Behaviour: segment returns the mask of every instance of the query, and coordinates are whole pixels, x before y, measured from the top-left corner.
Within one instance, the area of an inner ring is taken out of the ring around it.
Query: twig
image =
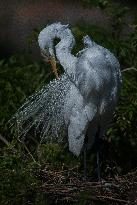
[[[125,72],[131,70],[133,70],[137,72],[137,69],[133,67],[129,67],[131,68],[127,68],[121,71],[121,72]]]
[[[38,164],[39,166],[40,164],[36,162],[36,161],[33,156],[30,152],[26,145],[22,142],[19,140],[18,140],[24,147],[32,159],[33,161],[34,162]]]
[[[116,198],[105,196],[95,196],[98,198],[104,200],[108,200],[112,201],[117,202],[128,204],[132,204],[130,203],[132,202],[124,200]]]
[[[124,175],[124,177],[128,177],[133,175],[136,176],[137,174],[137,170],[133,171],[128,173],[129,174]]]
[[[0,140],[6,144],[7,145],[10,143],[0,134]]]

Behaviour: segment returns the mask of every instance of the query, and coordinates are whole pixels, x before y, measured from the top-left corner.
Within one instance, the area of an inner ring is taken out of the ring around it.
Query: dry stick
[[[69,184],[65,184],[65,190],[62,190],[62,189],[64,185],[64,184],[59,185],[51,184],[45,184],[45,185],[44,187],[43,185],[43,190],[45,186],[45,189],[46,193],[50,194],[53,193],[55,195],[65,196],[67,193],[67,197],[73,197],[73,198],[78,195],[76,194],[72,194],[71,192],[75,190],[79,190],[77,189],[83,187],[79,185],[77,186],[78,185]],[[99,201],[109,201],[116,202],[120,204],[134,204],[130,201],[128,201],[118,198],[100,195],[95,195],[97,196],[91,196],[87,198],[92,200]],[[90,185],[90,189],[91,187],[96,188],[100,185],[96,183],[92,183],[92,182],[90,183],[84,184],[83,188],[85,188],[84,186],[86,185]],[[74,185],[74,189],[73,187]]]
[[[10,143],[0,134],[0,140],[6,144],[7,145]]]
[[[128,173],[129,174],[127,174],[123,176],[125,177],[131,176],[137,174],[137,170],[133,171]]]
[[[131,202],[129,201],[124,200],[116,198],[105,196],[95,196],[98,198],[103,200],[107,200],[106,199],[111,201],[123,203],[128,204],[126,203],[131,204]]]
[[[133,70],[137,72],[137,69],[133,67],[129,67],[131,68],[127,68],[121,71],[121,72],[130,71],[128,70]]]
[[[98,201],[100,200],[102,201],[107,200],[120,203],[124,204],[122,203],[127,204],[133,204],[129,201],[128,201],[116,198],[105,196],[100,196],[96,195],[98,196],[92,196],[86,197],[89,199],[94,201]],[[58,196],[58,195],[62,196],[60,195],[65,196],[67,193],[67,196],[71,197],[75,198],[73,197],[78,197],[78,195],[76,194],[70,193],[68,192],[73,190],[68,190],[65,192],[61,192],[61,190],[57,190],[56,189],[52,190],[47,190],[49,191],[45,190],[43,190],[47,192],[47,194],[55,192],[54,193],[54,197],[55,195]]]

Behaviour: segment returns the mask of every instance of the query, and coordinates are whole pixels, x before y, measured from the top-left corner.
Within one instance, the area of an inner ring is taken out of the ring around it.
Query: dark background
[[[64,0],[50,0],[42,1],[44,0],[35,1],[37,0],[21,1],[15,0],[11,1],[5,0],[0,0],[0,28],[1,26],[0,33],[0,57],[8,56],[16,52],[28,47],[27,39],[32,33],[34,29],[40,28],[46,25],[47,23],[60,21],[64,23],[68,23],[71,25],[75,25],[76,23],[81,21],[86,23],[93,24],[100,26],[107,30],[110,29],[110,24],[111,24],[110,20],[98,6],[94,7],[95,2],[92,6],[92,1],[86,1],[75,0],[71,1],[67,0],[63,1]],[[119,3],[123,6],[129,6],[130,10],[129,14],[127,17],[127,22],[131,22],[133,17],[136,12],[136,5],[137,5],[136,1],[119,1],[115,1]],[[36,52],[38,45],[34,45],[33,52],[37,54]],[[125,30],[125,34],[129,31]],[[91,2],[90,4],[86,2]]]

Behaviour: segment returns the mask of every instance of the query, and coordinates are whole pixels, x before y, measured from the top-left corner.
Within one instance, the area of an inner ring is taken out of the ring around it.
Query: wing
[[[84,141],[89,124],[95,116],[97,112],[97,109],[95,105],[91,103],[85,103],[85,101],[80,93],[77,89],[76,87],[73,87],[70,93],[67,98],[67,101],[66,106],[68,110],[67,111],[66,116],[68,120],[68,135],[69,149],[74,155],[79,156],[80,153],[82,149],[84,142]]]
[[[74,155],[79,156],[80,153],[82,149],[84,142],[84,141],[89,124],[95,116],[97,112],[97,110],[94,105],[91,108],[91,105],[86,105],[85,107],[84,105],[82,109],[76,108],[74,107],[72,111],[73,111],[71,116],[70,118],[70,122],[68,128],[68,135],[69,149]]]

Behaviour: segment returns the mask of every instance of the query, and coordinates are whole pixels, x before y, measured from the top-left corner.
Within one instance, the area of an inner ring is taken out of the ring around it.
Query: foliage
[[[92,7],[96,6],[102,8],[100,9],[105,9],[107,7],[108,3],[108,1],[106,0],[82,0],[83,6],[86,7]]]
[[[32,170],[34,166],[34,164],[30,163],[26,165],[25,164],[25,160],[24,163],[20,152],[16,149],[15,144],[14,142],[13,142],[3,149],[3,155],[0,156],[0,200],[1,204],[19,204],[23,203],[23,198],[24,194],[26,197],[28,194],[29,189],[32,189],[36,182],[36,180],[32,174]]]
[[[44,63],[37,61],[32,62],[29,58],[27,54],[26,55],[22,54],[23,55],[17,55],[11,56],[8,60],[4,59],[0,61],[0,97],[0,133],[3,133],[8,136],[9,131],[6,122],[10,119],[12,115],[20,106],[29,95],[33,93],[36,89],[38,90],[53,77],[52,73],[48,72],[50,71],[50,67],[49,65],[45,66]]]
[[[110,151],[110,155],[111,159],[113,157],[117,163],[117,167],[118,165],[125,173],[128,170],[135,168],[136,165],[137,167],[137,162],[136,158],[137,154],[137,137],[136,126],[137,122],[136,118],[137,114],[137,72],[132,70],[131,70],[126,73],[123,74],[123,84],[119,105],[114,116],[114,121],[112,127],[108,130],[106,138],[108,138],[109,142]],[[126,153],[126,158],[125,156]]]
[[[71,166],[75,166],[77,164],[78,166],[80,162],[79,159],[76,158],[73,154],[69,153],[67,148],[63,148],[61,145],[57,144],[52,144],[48,143],[50,144],[41,144],[38,146],[37,153],[38,157],[38,161],[43,164],[46,162],[47,163],[51,163],[55,165],[57,165],[65,163],[67,165]]]

